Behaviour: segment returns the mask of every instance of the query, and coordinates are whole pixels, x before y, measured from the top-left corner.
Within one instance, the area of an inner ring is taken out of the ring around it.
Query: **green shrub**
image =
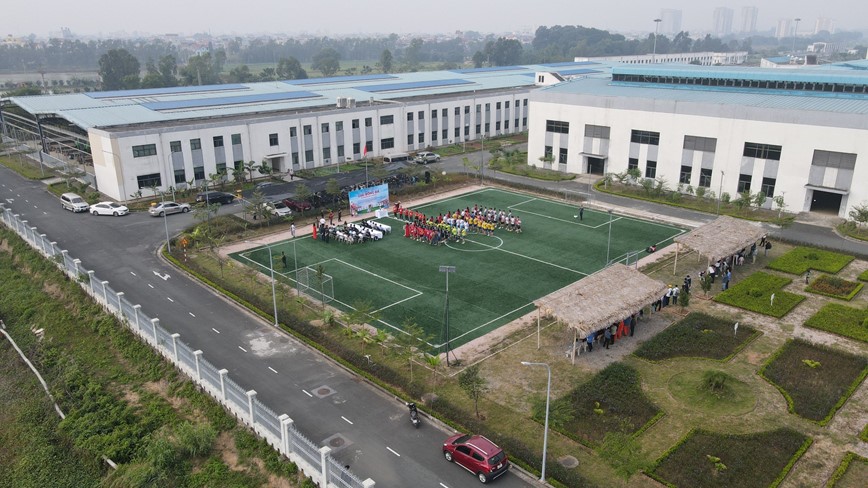
[[[868,270],[865,270],[867,271],[863,271],[858,277],[858,280],[863,281],[868,281]]]
[[[805,296],[789,293],[780,289],[790,283],[790,279],[762,272],[756,272],[717,295],[714,300],[721,303],[780,318],[785,315],[803,300]],[[775,300],[771,301],[771,294],[775,294]]]
[[[836,487],[839,481],[846,480],[844,484],[847,486],[863,486],[865,480],[864,476],[868,471],[868,459],[865,458],[853,452],[847,452],[839,465],[827,483],[825,488],[831,488]],[[856,473],[851,475],[851,467],[856,467]]]
[[[722,371],[716,370],[708,370],[703,373],[701,388],[719,398],[724,398],[730,396],[732,392],[731,386],[730,385],[733,379],[730,375]]]
[[[851,300],[865,286],[861,283],[850,281],[834,276],[823,274],[817,278],[806,287],[806,291],[844,300]]]
[[[729,359],[760,333],[750,326],[740,324],[738,332],[734,333],[734,322],[731,320],[694,312],[639,345],[634,355],[647,360],[656,361],[679,357],[705,358],[724,361]]]
[[[836,303],[827,303],[815,314],[804,323],[805,326],[827,331],[836,334],[868,343],[868,309],[862,309],[850,307]]]
[[[760,375],[778,388],[787,400],[790,412],[823,425],[829,422],[835,413],[862,382],[868,372],[868,359],[798,340],[790,340],[770,358],[759,371]]]
[[[833,274],[838,272],[853,260],[854,256],[846,255],[834,252],[807,247],[797,247],[769,263],[768,268],[792,274],[801,275],[811,269]]]

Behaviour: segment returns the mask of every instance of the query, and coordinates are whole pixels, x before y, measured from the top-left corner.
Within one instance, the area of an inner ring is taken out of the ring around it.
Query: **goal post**
[[[304,267],[297,270],[297,279],[300,293],[303,293],[317,300],[328,303],[334,300],[334,281],[332,276],[326,273],[318,274],[316,270],[310,267]]]

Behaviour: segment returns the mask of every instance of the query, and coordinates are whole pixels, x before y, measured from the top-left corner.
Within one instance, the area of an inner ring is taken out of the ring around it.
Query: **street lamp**
[[[725,176],[725,172],[721,170],[721,179],[719,185],[717,211],[718,216],[720,213],[720,206],[722,198],[722,187]]]
[[[606,262],[605,266],[609,266],[610,252],[611,235],[612,227],[612,220],[613,210],[609,208],[608,212],[609,216],[609,225],[607,245],[607,249]]]
[[[273,300],[274,326],[277,327],[279,326],[278,319],[277,305],[276,292],[275,282],[274,267],[273,257],[272,253],[271,246],[267,245],[265,246],[268,251],[269,259],[269,266],[271,277],[271,284]],[[245,242],[251,242],[250,240]]]
[[[795,54],[795,46],[798,27],[799,23],[801,20],[801,18],[796,18],[794,19],[795,23],[795,27],[793,32],[793,36],[792,53]]]
[[[548,375],[546,401],[546,408],[544,432],[544,439],[541,474],[540,481],[545,482],[546,461],[547,447],[547,441],[549,417],[549,407],[551,384],[551,371],[550,367],[547,363],[522,361],[521,364],[525,366],[537,366],[546,367]]]
[[[450,366],[449,359],[449,293],[448,278],[450,273],[454,273],[456,270],[456,266],[450,266],[440,265],[438,271],[446,274],[446,291],[445,312],[445,316],[444,320],[445,324],[445,340],[446,358],[447,366]]]
[[[170,254],[171,252],[170,238],[169,234],[167,222],[167,215],[164,208],[162,213],[163,215],[165,230],[166,233],[167,249]],[[161,204],[165,202],[164,194],[162,194],[163,196],[161,203]]]
[[[659,28],[660,23],[663,19],[657,18],[652,21],[655,23],[655,29],[653,46],[652,57],[652,64],[656,63],[656,51],[657,39]]]

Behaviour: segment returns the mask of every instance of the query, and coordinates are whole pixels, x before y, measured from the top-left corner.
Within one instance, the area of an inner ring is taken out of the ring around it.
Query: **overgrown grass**
[[[823,274],[818,277],[804,289],[809,292],[849,301],[863,288],[863,284],[846,280],[835,276]]]
[[[778,318],[782,317],[788,313],[806,297],[787,292],[781,289],[793,280],[786,278],[762,272],[756,272],[715,296],[714,301]],[[774,301],[770,299],[774,294]]]
[[[778,388],[787,400],[790,412],[823,425],[829,422],[835,413],[862,382],[868,372],[868,360],[829,348],[811,344],[800,340],[790,340],[781,348],[763,365],[758,374]]]
[[[701,487],[711,488],[722,487],[757,488],[776,487],[781,483],[793,465],[812,443],[811,438],[790,429],[779,429],[773,431],[743,435],[723,434],[700,430],[692,431],[659,459],[649,475],[670,487]]]
[[[868,281],[868,270],[865,270],[867,271],[863,271],[858,277],[858,280],[863,281]]]
[[[797,247],[774,260],[768,264],[768,268],[792,274],[801,275],[811,269],[828,273],[833,274],[837,273],[853,260],[855,257],[834,252],[808,247]]]
[[[752,340],[761,333],[749,326],[740,324],[737,333],[734,328],[735,321],[695,312],[667,328],[639,346],[634,354],[642,359],[657,361],[679,357],[705,358],[723,361],[727,361]]]
[[[868,342],[868,309],[850,307],[836,303],[829,303],[824,306],[804,323],[805,326],[830,332],[864,342]]]
[[[860,488],[865,486],[865,482],[868,477],[868,459],[851,452],[847,452],[839,465],[826,485],[826,488]]]
[[[41,171],[39,167],[39,163],[31,160],[23,155],[5,156],[0,156],[0,164],[14,171],[26,179],[37,180],[53,177],[54,173],[50,168],[46,167]]]
[[[837,226],[837,230],[841,233],[850,237],[868,242],[868,226],[863,225],[859,225],[852,221],[847,221]]]

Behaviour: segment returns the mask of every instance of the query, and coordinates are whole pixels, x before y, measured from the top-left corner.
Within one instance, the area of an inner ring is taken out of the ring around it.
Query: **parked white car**
[[[114,202],[110,202],[100,202],[90,206],[90,213],[95,216],[107,215],[114,216],[121,216],[129,214],[129,209],[125,206]]]
[[[190,205],[185,203],[179,203],[171,201],[163,202],[149,208],[149,214],[155,217],[159,217],[176,213],[188,213],[191,209]]]
[[[267,208],[268,208],[272,215],[279,217],[283,217],[291,215],[292,211],[286,204],[281,201],[275,202],[270,202],[266,204]]]

